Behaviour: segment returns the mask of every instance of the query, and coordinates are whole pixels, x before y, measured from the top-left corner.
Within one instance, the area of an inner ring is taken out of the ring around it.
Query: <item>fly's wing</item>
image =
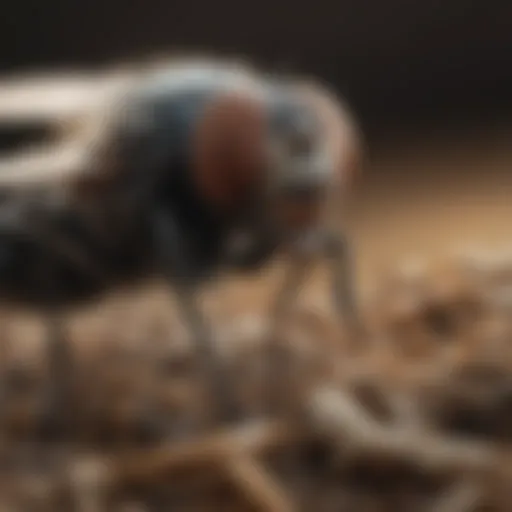
[[[106,77],[91,74],[79,73],[29,75],[10,77],[0,81],[0,120],[1,124],[38,123],[56,123],[78,117],[87,113],[97,102],[106,85]]]
[[[85,215],[74,195],[74,186],[101,169],[92,166],[95,149],[108,131],[110,112],[125,88],[124,77],[98,76],[73,80],[53,79],[37,80],[33,78],[23,81],[0,84],[0,123],[4,128],[30,126],[41,124],[48,126],[54,132],[54,140],[0,155],[0,237],[1,241],[0,268],[1,293],[23,300],[48,301],[48,290],[44,289],[44,280],[48,272],[53,272],[54,282],[63,285],[58,291],[59,299],[71,299],[109,281],[111,245],[118,243],[120,233],[111,229],[102,210],[91,209],[92,215]]]
[[[11,190],[22,190],[26,188],[41,187],[55,183],[64,182],[85,166],[86,155],[81,145],[71,144],[56,148],[51,147],[33,148],[24,151],[22,155],[10,155],[0,159],[0,189],[4,191]]]
[[[99,137],[100,118],[99,113],[104,111],[108,103],[126,82],[128,77],[126,74],[119,73],[106,75],[81,74],[37,75],[10,78],[0,81],[0,128],[5,130],[41,127],[52,135],[46,140],[16,151],[0,153],[0,188],[5,190],[44,186],[48,184],[63,182],[76,175],[90,170],[88,159],[91,153],[92,140]]]

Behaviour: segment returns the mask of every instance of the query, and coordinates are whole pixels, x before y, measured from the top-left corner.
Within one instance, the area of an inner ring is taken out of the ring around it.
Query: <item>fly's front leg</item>
[[[332,290],[335,308],[337,313],[350,336],[357,340],[360,339],[364,332],[357,305],[354,281],[354,271],[349,241],[344,234],[331,231],[324,232],[324,252],[329,262],[332,273]]]
[[[266,388],[268,392],[268,398],[267,403],[271,413],[276,412],[282,403],[286,403],[286,397],[277,391],[287,389],[286,385],[288,368],[285,354],[283,353],[280,334],[283,324],[294,305],[301,289],[305,283],[310,272],[315,252],[311,253],[305,245],[302,239],[290,245],[287,255],[289,259],[283,280],[277,292],[269,314],[269,321],[267,345],[266,372]]]
[[[273,412],[278,405],[276,401],[279,395],[276,391],[282,387],[282,382],[286,375],[286,364],[279,346],[279,331],[285,318],[292,307],[310,271],[312,263],[319,257],[327,258],[332,271],[332,291],[336,311],[349,332],[354,338],[359,339],[363,332],[356,305],[355,294],[353,286],[353,269],[351,264],[348,240],[341,234],[323,230],[314,230],[296,238],[295,242],[289,246],[288,255],[290,260],[284,280],[277,294],[275,302],[271,311],[270,322],[267,367],[270,407]]]
[[[176,292],[177,304],[188,328],[192,334],[204,374],[207,378],[207,384],[212,392],[214,401],[221,420],[230,420],[235,419],[238,413],[232,393],[232,387],[221,359],[215,348],[213,332],[201,311],[197,298],[198,285],[197,277],[201,269],[194,272],[183,249],[183,241],[170,217],[164,214],[155,216],[155,228],[157,249],[160,253],[160,259],[164,274]]]

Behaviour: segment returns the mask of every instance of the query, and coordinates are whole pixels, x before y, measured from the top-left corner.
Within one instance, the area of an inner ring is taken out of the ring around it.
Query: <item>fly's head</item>
[[[267,182],[267,198],[265,202],[270,212],[270,217],[287,240],[299,238],[320,228],[324,222],[327,199],[335,168],[335,163],[320,124],[314,113],[298,102],[294,102],[275,119],[269,130],[267,144],[268,177]]]

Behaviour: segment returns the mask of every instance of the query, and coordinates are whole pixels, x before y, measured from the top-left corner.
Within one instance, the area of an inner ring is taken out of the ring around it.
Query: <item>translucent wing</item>
[[[90,172],[89,159],[94,141],[100,137],[100,130],[104,123],[100,122],[101,116],[114,96],[128,83],[128,73],[89,74],[85,73],[60,74],[30,75],[10,77],[0,81],[0,130],[8,132],[14,128],[18,131],[35,127],[42,128],[51,135],[40,142],[11,151],[1,151],[0,156],[0,188],[16,188],[30,186],[38,186],[64,180],[83,172]]]

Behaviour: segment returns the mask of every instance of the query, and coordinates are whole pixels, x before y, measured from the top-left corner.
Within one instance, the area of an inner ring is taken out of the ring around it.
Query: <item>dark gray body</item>
[[[108,142],[115,148],[119,177],[111,196],[106,196],[101,200],[108,205],[94,222],[74,201],[54,202],[52,195],[35,190],[0,196],[0,294],[4,299],[32,306],[53,304],[58,306],[69,305],[88,300],[114,286],[124,286],[161,272],[160,247],[154,236],[154,215],[165,219],[168,229],[169,244],[177,248],[174,264],[165,271],[174,273],[175,277],[199,281],[212,275],[224,264],[253,269],[264,263],[272,254],[278,244],[278,236],[266,227],[244,225],[245,229],[253,230],[257,241],[250,251],[230,261],[223,251],[240,218],[224,218],[200,199],[196,192],[190,170],[190,142],[195,123],[201,116],[204,108],[215,95],[237,79],[236,73],[224,70],[203,70],[199,67],[185,72],[172,69],[158,74],[136,87],[123,103],[125,107],[111,129]],[[279,96],[277,84],[268,96],[271,124],[278,130],[284,129],[300,113]],[[125,209],[119,214],[120,205]]]

